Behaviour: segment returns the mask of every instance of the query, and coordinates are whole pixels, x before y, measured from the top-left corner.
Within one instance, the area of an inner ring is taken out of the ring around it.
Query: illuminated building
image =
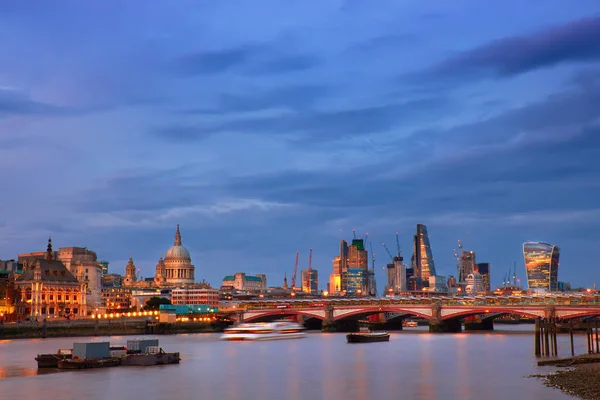
[[[432,292],[446,292],[448,288],[447,284],[447,280],[445,276],[440,276],[434,275],[429,277],[429,291]]]
[[[535,292],[558,291],[558,275],[560,248],[551,244],[540,242],[524,242],[523,249],[524,259],[528,284],[528,288]]]
[[[475,252],[471,251],[462,251],[460,259],[460,271],[459,282],[465,282],[467,276],[475,272],[476,258]]]
[[[301,270],[302,287],[302,291],[305,293],[316,294],[318,293],[318,271],[312,268],[309,270]]]
[[[132,291],[128,288],[124,288],[115,287],[111,288],[106,288],[102,290],[102,307],[104,308],[103,313],[113,313],[126,311],[131,308],[132,300]]]
[[[426,226],[422,224],[417,224],[417,232],[414,236],[414,243],[412,261],[412,265],[414,278],[414,283],[415,289],[409,288],[412,290],[419,290],[423,286],[427,286],[429,283],[429,276],[436,276],[436,271],[429,238]]]
[[[219,290],[214,289],[207,285],[203,285],[206,287],[197,287],[191,288],[187,287],[181,288],[176,288],[171,291],[171,301],[173,305],[196,305],[205,304],[211,307],[218,307],[219,301]]]
[[[470,295],[475,295],[481,293],[485,291],[483,280],[481,274],[476,272],[471,274],[470,273],[465,280],[466,282],[465,292]]]
[[[367,270],[362,268],[348,268],[346,275],[346,279],[347,285],[346,294],[350,296],[367,295]]]
[[[86,305],[91,309],[101,305],[102,275],[102,266],[97,260],[97,254],[85,247],[64,247],[52,253],[53,259],[62,263],[79,282],[85,285],[86,291]],[[27,269],[27,267],[39,259],[45,259],[47,256],[46,252],[33,252],[26,254],[18,254],[19,261],[24,265],[23,269]]]
[[[267,289],[266,277],[264,275],[256,276],[249,276],[242,272],[238,272],[233,275],[223,277],[221,288],[223,290],[253,291],[263,291]]]
[[[170,285],[194,284],[195,275],[195,268],[191,261],[191,257],[189,251],[182,245],[182,241],[179,224],[177,226],[175,236],[174,245],[167,251],[164,259],[165,275],[166,283]]]
[[[52,251],[51,239],[49,239],[46,257],[33,260],[28,259],[22,275],[15,280],[15,285],[20,291],[21,296],[17,311],[19,315],[44,316],[86,316],[87,298],[86,285],[77,279],[61,261],[55,259],[56,252]]]
[[[491,290],[490,269],[490,264],[488,263],[479,263],[475,264],[475,272],[479,273],[482,277],[484,286],[486,292],[490,292]]]
[[[101,268],[101,274],[104,275],[108,274],[108,271],[109,263],[110,262],[102,260],[104,261],[99,261],[98,264],[100,264]]]
[[[123,286],[127,286],[128,287],[132,286],[137,282],[136,269],[135,265],[133,261],[133,260],[131,255],[126,266],[125,271],[125,277],[123,281]]]

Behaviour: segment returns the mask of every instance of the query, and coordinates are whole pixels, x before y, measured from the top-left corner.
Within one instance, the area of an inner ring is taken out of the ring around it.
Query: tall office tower
[[[436,274],[435,265],[432,253],[428,234],[426,226],[422,224],[417,224],[417,232],[414,236],[414,245],[412,261],[412,266],[416,280],[416,286],[418,286],[418,290],[423,286],[429,286],[429,276],[435,276]]]
[[[529,288],[535,292],[546,292],[558,290],[558,274],[560,251],[559,247],[551,244],[540,242],[526,242],[522,244],[527,278]]]
[[[459,282],[465,282],[467,276],[475,272],[476,257],[475,252],[471,251],[463,251],[460,258],[460,264],[461,264]]]
[[[301,270],[302,288],[302,292],[310,294],[318,294],[318,271],[312,268],[309,270]]]
[[[406,267],[403,263],[403,257],[395,256],[392,263],[387,264],[387,285],[385,289],[385,295],[391,295],[400,293],[408,291],[407,282],[407,272]]]
[[[479,273],[482,277],[485,291],[490,292],[491,290],[490,269],[490,264],[488,263],[477,263],[476,265],[475,263],[475,268],[474,272],[475,272]]]
[[[347,242],[344,240],[340,240],[339,255],[338,254],[339,260],[339,269],[340,283],[338,292],[343,292],[347,291],[347,285],[348,263],[348,255],[349,251]],[[337,271],[334,271],[335,275]]]
[[[369,296],[374,297],[378,296],[377,295],[377,291],[375,274],[375,270],[376,269],[372,268],[368,270],[367,279],[368,292]]]
[[[347,274],[342,273],[342,288],[346,282],[345,291],[350,295],[362,294],[366,295],[368,291],[368,253],[365,249],[363,239],[354,239],[348,248],[347,269]]]

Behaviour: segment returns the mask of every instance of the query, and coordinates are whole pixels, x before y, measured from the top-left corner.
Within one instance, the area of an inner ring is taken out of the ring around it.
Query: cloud
[[[231,69],[247,63],[258,53],[265,51],[265,47],[260,45],[250,44],[235,47],[235,48],[206,51],[191,53],[179,57],[176,61],[176,70],[184,76],[208,75],[226,72]]]
[[[514,36],[501,39],[461,53],[446,60],[429,70],[428,74],[445,76],[460,75],[469,76],[475,71],[487,72],[497,77],[502,77],[514,75],[542,68],[570,62],[586,62],[600,59],[600,16],[595,16],[574,21],[525,36]]]
[[[258,63],[257,65],[248,67],[245,72],[249,75],[264,75],[281,74],[294,72],[305,71],[321,64],[321,59],[311,55],[300,54],[298,55],[289,55],[278,57],[262,63]]]
[[[140,210],[132,209],[120,211],[102,212],[96,212],[77,214],[76,218],[83,223],[86,227],[106,229],[117,228],[135,228],[162,227],[171,226],[176,223],[183,221],[196,224],[206,224],[209,219],[222,218],[230,214],[248,213],[257,212],[268,215],[283,209],[288,209],[294,205],[271,202],[266,202],[256,199],[234,199],[205,204],[197,204],[190,206],[148,210]],[[264,216],[260,219],[265,220]]]
[[[296,112],[267,117],[239,118],[232,118],[224,122],[197,126],[196,135],[185,135],[187,140],[192,141],[218,133],[226,133],[230,132],[242,134],[277,135],[283,138],[292,138],[304,144],[325,144],[354,137],[366,136],[387,131],[409,120],[413,122],[419,119],[426,119],[433,110],[442,110],[447,101],[443,98],[422,98],[394,104],[372,105],[348,109],[328,110],[300,110]],[[169,138],[164,135],[157,135],[165,140]],[[264,105],[276,104],[269,100]]]
[[[223,93],[218,97],[215,107],[209,108],[197,108],[185,109],[177,112],[178,114],[189,115],[201,115],[228,114],[249,112],[281,108],[295,110],[311,109],[317,103],[332,94],[336,93],[337,89],[329,85],[306,84],[304,85],[284,85],[269,89],[264,89],[257,92],[240,94],[234,93]]]
[[[67,109],[50,104],[36,101],[27,96],[23,93],[16,90],[5,88],[0,88],[0,117],[15,116],[40,115],[57,115],[66,114],[69,112]]]
[[[276,74],[282,74],[306,70],[321,64],[321,59],[311,54],[302,54],[290,53],[281,49],[282,45],[278,41],[255,44],[246,44],[231,48],[208,51],[203,51],[186,54],[177,58],[175,62],[175,71],[185,77],[220,74],[234,71],[244,75],[253,76],[262,76]]]

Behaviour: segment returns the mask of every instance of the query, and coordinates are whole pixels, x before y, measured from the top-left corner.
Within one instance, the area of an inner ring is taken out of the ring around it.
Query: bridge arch
[[[526,316],[532,318],[537,318],[544,317],[544,311],[503,308],[490,307],[485,309],[475,309],[453,312],[442,316],[442,320],[448,320],[461,319],[466,317],[482,315],[484,319],[495,318],[500,316],[509,314],[510,315]]]
[[[353,309],[336,315],[336,309],[334,309],[334,321],[338,321],[346,319],[357,316],[367,316],[387,312],[399,313],[412,316],[423,318],[430,320],[432,317],[432,313],[431,309],[418,310],[410,309],[394,306],[383,306],[376,308],[363,308]]]
[[[275,317],[282,317],[295,316],[300,315],[305,317],[314,318],[321,320],[326,319],[323,316],[313,313],[306,311],[296,310],[289,308],[291,309],[276,309],[278,310],[260,312],[250,313],[248,312],[244,313],[244,322],[257,322],[263,319],[269,319]]]
[[[564,320],[568,320],[578,318],[595,317],[600,316],[600,310],[590,310],[588,311],[578,311],[571,314],[567,313],[557,313],[557,317],[562,319]]]

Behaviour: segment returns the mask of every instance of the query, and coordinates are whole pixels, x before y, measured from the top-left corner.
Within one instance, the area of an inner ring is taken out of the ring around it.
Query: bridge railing
[[[327,298],[306,300],[302,299],[254,300],[221,302],[220,309],[263,309],[308,308],[322,308],[327,305],[336,307],[353,306],[426,305],[439,304],[443,306],[524,306],[557,305],[590,306],[600,306],[600,296],[596,295],[569,294],[565,295],[517,296],[486,296],[464,297],[421,297],[403,296],[379,298]]]

